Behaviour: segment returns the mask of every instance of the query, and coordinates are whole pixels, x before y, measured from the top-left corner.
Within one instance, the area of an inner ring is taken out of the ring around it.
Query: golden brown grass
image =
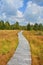
[[[23,33],[25,37],[26,37],[30,44],[31,51],[32,57],[32,65],[43,65],[43,32],[39,31],[24,31]]]
[[[20,31],[16,30],[18,31],[12,30],[0,30],[0,65],[6,65],[8,61],[11,57],[15,51],[17,47],[18,43],[18,32]]]

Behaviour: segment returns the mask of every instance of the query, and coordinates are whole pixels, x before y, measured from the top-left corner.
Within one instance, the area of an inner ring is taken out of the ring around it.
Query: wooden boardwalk
[[[31,56],[30,47],[28,42],[22,34],[22,32],[20,32],[19,34],[18,32],[19,43],[18,47],[15,53],[12,58],[11,58],[7,64],[8,65],[31,65]]]

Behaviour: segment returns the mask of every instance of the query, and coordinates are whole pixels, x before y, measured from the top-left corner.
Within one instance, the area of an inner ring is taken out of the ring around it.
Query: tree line
[[[18,30],[16,29],[23,30],[36,30],[37,31],[38,30],[43,31],[43,26],[40,22],[40,24],[35,23],[34,25],[30,25],[30,23],[29,23],[25,26],[18,25],[20,24],[17,22],[14,24],[10,24],[7,20],[5,23],[2,19],[0,22],[0,30]]]

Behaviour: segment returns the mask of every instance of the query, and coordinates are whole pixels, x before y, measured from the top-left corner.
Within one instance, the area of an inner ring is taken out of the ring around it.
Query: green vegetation
[[[20,23],[16,22],[15,24],[10,24],[9,21],[6,21],[5,24],[3,20],[1,20],[0,23],[0,30],[18,30],[16,29],[21,30],[33,30],[38,31],[36,30],[43,31],[43,26],[40,22],[40,24],[35,23],[34,25],[30,25],[30,23],[26,24],[28,25],[22,26],[18,24]]]
[[[32,25],[28,24],[27,26],[27,30],[32,30],[39,31],[37,30],[42,31],[43,31],[43,26],[40,22],[40,24],[34,23],[36,24]]]

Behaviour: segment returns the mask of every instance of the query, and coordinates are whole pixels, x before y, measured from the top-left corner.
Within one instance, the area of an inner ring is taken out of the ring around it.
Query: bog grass
[[[43,65],[43,32],[41,31],[24,31],[23,34],[27,39],[29,41],[31,50],[32,61],[32,65]]]
[[[0,30],[0,65],[6,65],[8,61],[9,61],[16,49],[18,44],[18,32],[20,31],[16,30],[18,31],[14,30]]]

